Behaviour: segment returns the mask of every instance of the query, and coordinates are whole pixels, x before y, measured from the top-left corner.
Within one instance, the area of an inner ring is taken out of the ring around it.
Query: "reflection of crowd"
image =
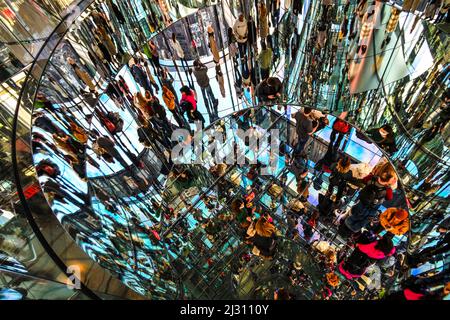
[[[172,280],[173,268],[164,254],[161,235],[178,255],[173,265],[180,263],[183,258],[193,264],[210,251],[209,244],[220,246],[231,224],[235,231],[246,255],[265,261],[277,262],[283,250],[283,241],[303,241],[314,255],[323,272],[320,289],[315,290],[316,296],[326,299],[338,297],[340,287],[349,284],[352,288],[366,281],[368,290],[375,294],[381,292],[384,283],[370,287],[367,279],[379,277],[378,269],[384,269],[390,258],[398,260],[405,255],[400,245],[409,229],[409,215],[405,208],[395,206],[384,208],[383,204],[394,199],[398,188],[398,177],[390,162],[381,161],[373,168],[366,164],[357,163],[343,152],[349,139],[351,128],[344,116],[336,119],[331,126],[330,144],[311,171],[309,166],[311,146],[314,142],[314,135],[330,125],[326,114],[305,106],[292,117],[295,121],[295,143],[285,142],[287,170],[278,182],[265,180],[259,176],[261,163],[252,166],[245,178],[253,183],[242,191],[235,183],[239,178],[225,180],[227,167],[214,166],[209,172],[219,181],[202,180],[189,169],[172,166],[170,152],[173,145],[172,134],[176,128],[190,129],[195,120],[207,124],[200,107],[205,107],[211,123],[218,119],[221,108],[217,93],[213,92],[208,71],[213,69],[223,98],[227,96],[221,66],[220,42],[212,25],[207,28],[209,46],[214,65],[212,69],[197,57],[190,68],[174,32],[169,42],[174,61],[179,60],[189,82],[176,92],[172,73],[161,64],[159,43],[150,40],[132,53],[115,33],[122,28],[99,9],[86,22],[90,30],[94,30],[94,39],[88,51],[94,67],[70,53],[66,60],[77,83],[70,84],[83,100],[75,109],[51,102],[57,98],[38,93],[35,102],[33,142],[37,172],[48,200],[74,238],[86,245],[97,260],[126,279],[130,277],[150,283],[155,279]],[[273,1],[269,9],[262,3],[257,10],[258,18],[240,15],[228,32],[228,48],[233,64],[234,88],[243,95],[246,90],[260,106],[284,102],[287,85],[273,72],[280,56],[278,43],[284,40],[295,54],[299,48],[298,29],[280,39],[278,31],[279,1]],[[318,34],[306,44],[312,53],[307,62],[308,68],[303,75],[302,101],[315,102],[318,84],[332,72],[319,69],[324,61],[334,59],[330,54],[331,39],[326,38],[333,19],[333,1],[323,1],[321,23],[314,27]],[[157,182],[148,177],[156,170],[141,160],[137,145],[155,154],[162,166],[158,172],[172,183],[184,210],[175,207],[156,187]],[[368,143],[374,142],[391,155],[397,151],[393,129],[389,124],[368,131],[369,140],[358,130],[359,135]],[[437,244],[405,259],[411,265],[418,266],[448,250],[447,227]],[[115,165],[114,173],[125,174],[122,186],[102,185],[88,179],[87,169],[88,164],[100,172]],[[299,261],[289,256],[287,277],[292,288],[309,285],[313,278]],[[281,203],[282,219],[278,219],[272,207],[262,204],[261,196],[266,190],[274,204]],[[294,195],[284,204],[287,171],[295,177]],[[433,277],[420,284],[407,285],[408,290],[422,297],[429,295],[424,284]],[[190,206],[191,197],[198,194],[210,215]],[[273,299],[291,299],[296,296],[286,287],[275,291]],[[254,129],[254,120],[269,114],[262,111],[254,118],[245,112],[238,117]],[[444,126],[440,123],[428,130],[425,143],[432,141]],[[202,189],[215,182],[219,188],[217,195],[208,197]],[[311,202],[311,183],[320,193],[316,208]],[[293,1],[294,14],[301,13],[302,1]],[[206,262],[208,268],[216,267],[216,257],[212,255]],[[193,232],[187,219],[191,214],[197,225]],[[323,236],[323,227],[334,231],[333,236]],[[365,39],[362,35],[359,51],[364,54]],[[133,117],[133,124],[126,123],[124,113]],[[119,196],[117,189],[127,190],[127,197]],[[323,177],[329,175],[327,188],[323,188]],[[134,131],[139,139],[131,140],[129,131]],[[419,154],[414,158],[419,164],[425,161]],[[170,22],[167,12],[163,12],[164,23]],[[123,63],[126,72],[117,75]],[[141,203],[141,207],[131,207],[132,202]],[[200,87],[201,97],[196,90],[195,83]],[[101,98],[107,98],[112,104],[106,104]],[[117,19],[122,22],[126,17],[118,15]],[[149,21],[154,29],[158,22]],[[151,287],[166,286],[159,282]],[[334,242],[338,237],[341,242],[339,246]],[[241,269],[248,262],[243,259]]]

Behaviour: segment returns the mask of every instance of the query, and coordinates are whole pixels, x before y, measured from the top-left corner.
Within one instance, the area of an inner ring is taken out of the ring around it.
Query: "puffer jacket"
[[[406,219],[400,220],[395,217],[396,212],[399,210],[403,210],[404,209],[393,208],[389,208],[383,212],[380,216],[379,219],[380,223],[386,231],[390,232],[396,235],[402,235],[406,233],[409,229],[410,225],[409,218],[410,217],[406,216]]]
[[[162,89],[163,91],[163,100],[169,110],[171,111],[175,109],[175,97],[173,93],[165,86],[164,85]]]
[[[243,43],[247,42],[248,30],[248,28],[246,19],[245,18],[242,22],[238,19],[235,23],[233,27],[233,30],[236,36],[236,38],[237,42],[242,43]]]

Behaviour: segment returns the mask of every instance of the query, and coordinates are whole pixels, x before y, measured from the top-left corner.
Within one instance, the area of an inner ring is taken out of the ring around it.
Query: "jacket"
[[[204,65],[199,66],[195,67],[193,72],[198,84],[201,88],[207,88],[209,85],[209,78],[207,74],[208,68]]]
[[[181,99],[180,101],[180,105],[183,104],[184,101],[188,102],[191,106],[192,104],[192,110],[189,111],[195,111],[197,108],[197,101],[195,99],[194,95],[187,95],[183,94]]]
[[[165,86],[164,85],[162,89],[163,91],[163,95],[162,97],[164,102],[169,110],[172,111],[175,109],[175,97],[173,93]]]
[[[260,83],[257,87],[256,90],[256,96],[262,99],[268,99],[268,96],[272,95],[276,95],[277,93],[281,93],[282,89],[282,82],[277,78],[275,78],[276,82],[275,86],[270,86],[267,81],[269,78]]]
[[[262,50],[258,58],[258,60],[260,64],[261,69],[265,69],[266,70],[270,68],[272,62],[273,54],[272,49],[270,48],[265,49],[267,50]]]
[[[247,22],[245,18],[242,22],[238,19],[235,23],[233,27],[233,30],[236,36],[236,38],[237,42],[242,43],[248,42],[247,41],[248,31]]]
[[[374,176],[371,174],[366,177],[362,180],[366,183],[366,186],[360,191],[359,198],[366,206],[378,205],[387,200],[393,200],[393,190],[389,187],[383,186],[379,186],[376,181],[373,180]]]
[[[174,40],[170,40],[171,45],[174,50],[174,52],[173,52],[178,59],[184,59],[184,52],[178,40],[172,41]]]
[[[396,235],[402,235],[406,233],[409,229],[410,225],[409,218],[407,215],[406,219],[400,220],[395,217],[396,212],[400,209],[394,208],[389,208],[383,212],[380,216],[379,219],[380,223],[386,231],[390,232]]]
[[[275,232],[274,232],[271,237],[264,237],[257,234],[253,237],[253,243],[260,251],[261,255],[268,257],[273,255],[276,247],[276,237]]]

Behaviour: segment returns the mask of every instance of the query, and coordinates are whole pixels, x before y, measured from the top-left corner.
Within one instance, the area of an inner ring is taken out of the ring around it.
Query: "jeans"
[[[303,138],[298,137],[298,141],[296,147],[295,145],[294,153],[299,154],[303,152],[306,145],[310,139],[311,138],[309,135],[308,137],[301,139]]]
[[[213,117],[218,117],[218,113],[216,99],[210,85],[209,85],[205,88],[201,88],[202,93],[208,112],[209,115]],[[208,104],[211,103],[211,106]]]
[[[245,59],[244,58],[246,54],[247,48],[247,44],[246,42],[242,43],[238,42],[238,45],[240,57],[241,59]]]
[[[332,132],[330,135],[330,145],[331,145],[336,148],[338,148],[340,145],[343,138],[345,134],[343,133],[338,132],[334,130],[332,130]],[[335,142],[336,137],[337,135],[337,139]]]
[[[185,58],[182,58],[181,60],[180,58],[181,64],[186,74],[186,77],[190,87],[194,87],[194,82],[191,75],[188,70],[189,70],[189,66]]]

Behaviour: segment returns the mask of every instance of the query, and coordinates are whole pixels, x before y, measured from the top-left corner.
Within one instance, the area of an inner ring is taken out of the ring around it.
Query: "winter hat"
[[[207,28],[207,32],[209,33],[213,33],[214,31],[214,30],[210,24]]]

